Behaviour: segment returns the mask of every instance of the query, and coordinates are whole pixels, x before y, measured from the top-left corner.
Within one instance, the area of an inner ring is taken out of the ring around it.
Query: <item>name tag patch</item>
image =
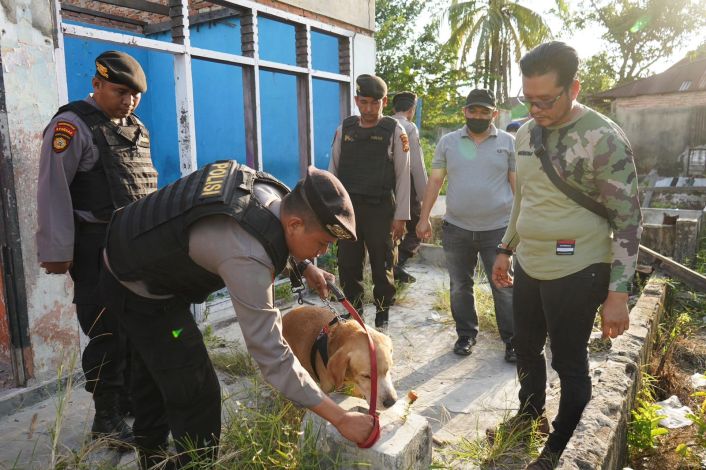
[[[519,150],[518,155],[525,156],[529,156],[533,155],[533,152],[529,151],[520,151]]]
[[[575,240],[557,240],[556,245],[556,255],[573,255],[575,251],[575,247],[576,243]]]
[[[230,162],[215,163],[211,164],[209,168],[199,197],[204,198],[222,196],[224,190],[226,181],[231,172],[231,169],[233,162],[229,161]]]

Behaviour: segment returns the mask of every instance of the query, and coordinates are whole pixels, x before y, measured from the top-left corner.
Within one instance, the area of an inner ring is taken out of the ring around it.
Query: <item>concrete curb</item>
[[[628,332],[615,340],[603,363],[592,369],[593,396],[583,413],[582,418],[559,462],[558,469],[565,470],[611,470],[623,467],[627,457],[626,453],[627,425],[639,386],[642,368],[649,357],[664,309],[668,286],[660,276],[652,275],[637,303],[630,313],[631,326]]]
[[[10,391],[0,397],[0,419],[11,415],[23,408],[28,407],[55,396],[58,390],[64,389],[68,380],[68,375],[59,379],[53,379],[33,386],[22,388],[18,388]],[[83,372],[79,370],[73,373],[72,383],[74,388],[83,382]]]

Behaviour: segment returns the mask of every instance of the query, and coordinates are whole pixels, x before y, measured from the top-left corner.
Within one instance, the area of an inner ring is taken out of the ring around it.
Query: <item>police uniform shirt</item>
[[[97,146],[93,142],[91,130],[79,116],[70,110],[54,117],[44,131],[40,154],[37,200],[38,228],[36,233],[38,256],[39,262],[68,261],[73,260],[74,236],[74,215],[80,220],[93,223],[107,223],[107,220],[97,220],[90,211],[74,211],[69,187],[77,171],[88,171],[93,168],[100,157]],[[93,98],[89,95],[84,101],[98,108]]]
[[[409,140],[404,128],[398,123],[396,127],[388,149],[388,157],[392,159],[395,171],[395,196],[396,206],[393,220],[410,220],[410,190],[411,192],[410,173]],[[331,156],[328,171],[337,176],[341,150],[342,124],[336,130],[334,140],[332,144]]]
[[[261,243],[241,227],[233,218],[223,215],[207,216],[196,222],[189,230],[189,256],[198,265],[222,278],[229,292],[248,351],[258,365],[265,379],[292,401],[308,408],[320,403],[325,395],[300,363],[282,337],[281,313],[275,308],[272,288],[274,265]],[[279,218],[281,195],[270,185],[256,184],[254,188],[254,196]],[[150,298],[166,298],[150,294],[144,283],[138,281],[120,283],[137,295]]]
[[[423,153],[421,147],[419,133],[416,125],[412,122],[408,120],[404,113],[397,113],[391,116],[401,124],[408,136],[410,152],[410,170],[417,199],[421,204],[425,192],[428,178],[426,168],[424,164]]]

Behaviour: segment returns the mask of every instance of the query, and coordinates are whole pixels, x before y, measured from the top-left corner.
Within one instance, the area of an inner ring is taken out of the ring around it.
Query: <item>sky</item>
[[[572,32],[568,38],[566,34],[560,35],[558,39],[566,41],[576,49],[581,59],[586,59],[599,52],[605,47],[605,43],[601,38],[604,31],[601,27],[593,26],[592,28],[576,32]],[[658,61],[652,68],[654,73],[659,73],[665,70],[683,57],[689,50],[693,49],[706,40],[706,31],[702,31],[693,35],[687,43],[673,54]],[[555,4],[555,0],[520,0],[519,3],[536,11],[547,13]],[[551,20],[549,23],[552,31],[556,32],[561,30],[562,24],[558,18],[548,15]],[[570,0],[566,0],[569,7],[576,3]],[[704,7],[704,14],[706,14],[706,0],[702,0]]]
[[[586,59],[606,48],[606,43],[601,37],[604,31],[601,27],[593,26],[584,30],[568,33],[562,32],[562,21],[554,15],[549,14],[550,10],[556,5],[556,0],[519,0],[520,4],[541,13],[545,14],[551,30],[559,37],[555,39],[563,40],[576,49],[581,59]],[[671,56],[665,57],[655,63],[651,69],[652,73],[660,73],[681,59],[688,51],[693,49],[706,40],[706,29],[696,33],[687,41],[683,47],[675,51]],[[521,86],[521,78],[518,69],[514,69],[512,79],[511,94],[517,94]],[[444,24],[440,35],[442,40],[447,39],[449,34],[448,24]],[[570,9],[578,2],[570,0],[565,0]],[[706,0],[700,0],[704,5],[704,10],[706,15]]]

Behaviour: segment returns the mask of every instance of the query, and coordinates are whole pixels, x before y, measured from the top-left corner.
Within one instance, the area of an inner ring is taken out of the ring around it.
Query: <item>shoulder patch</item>
[[[410,148],[409,143],[409,139],[406,133],[401,133],[400,135],[400,139],[402,143],[402,148],[404,152],[409,152]]]
[[[61,153],[68,148],[72,139],[77,132],[77,127],[72,123],[65,121],[58,121],[55,126],[52,144],[52,148],[55,153]]]

